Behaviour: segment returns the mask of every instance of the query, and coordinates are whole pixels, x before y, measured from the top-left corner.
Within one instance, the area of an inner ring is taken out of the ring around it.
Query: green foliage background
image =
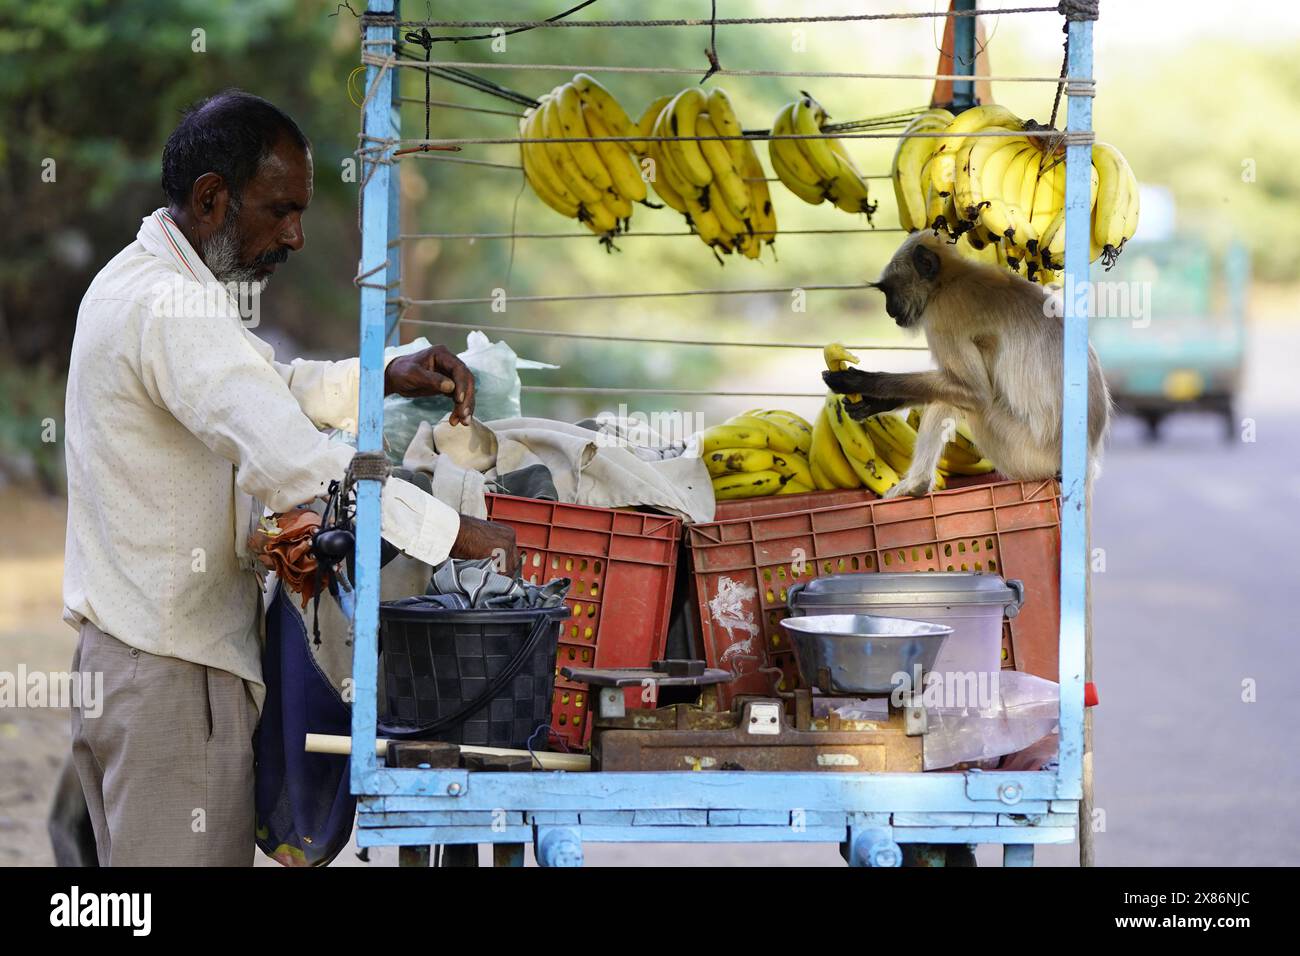
[[[61,0],[56,4],[0,0],[0,363],[11,366],[0,378],[0,460],[24,453],[50,476],[59,470],[32,438],[44,416],[61,417],[59,389],[81,296],[97,269],[133,238],[141,218],[163,201],[157,173],[162,144],[185,104],[232,84],[260,94],[287,108],[314,141],[317,195],[307,218],[308,248],[278,275],[267,298],[264,332],[302,354],[341,356],[355,349],[356,187],[342,173],[356,143],[358,116],[344,83],[358,61],[358,21],[346,10],[318,0]],[[1237,235],[1251,247],[1260,278],[1291,281],[1300,231],[1300,180],[1290,162],[1300,135],[1288,122],[1300,93],[1300,58],[1280,40],[1275,46],[1153,48],[1100,71],[1094,126],[1126,153],[1142,182],[1172,188],[1182,225],[1220,244]],[[873,277],[899,237],[889,231],[878,235],[789,236],[778,241],[779,261],[728,260],[722,268],[694,238],[626,237],[610,255],[593,240],[424,240],[407,244],[404,294],[414,298],[535,294],[849,283]],[[488,325],[752,341],[893,341],[894,331],[870,293],[810,293],[807,313],[791,313],[788,297],[755,295],[510,306],[504,315],[483,306],[412,310],[409,317]],[[816,356],[790,352],[577,343],[552,337],[513,335],[516,352],[563,365],[560,372],[526,373],[533,384],[815,390]],[[720,29],[718,49],[727,68],[930,72],[936,59],[932,24],[809,25],[801,39],[789,28]],[[419,158],[403,164],[404,232],[568,232],[576,229],[524,190],[516,172]],[[519,33],[497,54],[484,41],[438,44],[435,57],[468,61],[703,66],[707,30],[560,30]],[[913,80],[873,81],[728,77],[724,82],[748,128],[766,128],[776,109],[803,88],[817,95],[836,120],[864,118],[926,103],[930,84]],[[1056,75],[1060,58],[1030,56],[1018,45],[1016,29],[1058,30],[1059,19],[1043,16],[1030,26],[1000,25],[990,44],[996,73]],[[522,18],[550,16],[565,4],[482,0],[472,5],[407,3],[403,16]],[[653,98],[695,82],[698,77],[607,73],[602,78],[633,115]],[[514,136],[512,118],[434,108],[430,128],[434,136]],[[852,227],[855,220],[829,206],[809,207],[773,184],[781,229]],[[602,1],[577,16],[596,18],[701,16],[707,3]],[[1023,116],[1048,119],[1053,89],[1049,84],[994,84],[995,97]],[[484,73],[534,97],[569,74],[508,68]],[[532,396],[529,412],[570,418],[618,403]],[[865,173],[886,173],[894,143],[881,139],[848,142]],[[631,394],[626,400],[641,411],[672,405],[712,414],[753,406],[761,400],[655,402]],[[433,98],[510,111],[504,102],[434,79]],[[669,210],[637,209],[633,232],[668,231],[683,225]],[[877,227],[895,226],[894,199],[887,181],[877,181]],[[468,146],[460,157],[516,163],[513,146]],[[778,15],[791,9],[774,0],[720,9],[721,15]],[[412,102],[402,107],[406,135],[423,135],[423,108]],[[460,345],[459,330],[412,326],[408,331]],[[404,96],[423,98],[420,76],[403,72]],[[930,9],[929,2],[901,0],[881,8]],[[56,181],[40,179],[45,159],[56,161]],[[1256,182],[1242,182],[1246,160],[1253,160]],[[205,53],[192,49],[196,29],[204,31]]]

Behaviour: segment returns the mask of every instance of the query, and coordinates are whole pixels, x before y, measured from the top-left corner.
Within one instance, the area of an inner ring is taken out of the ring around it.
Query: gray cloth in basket
[[[571,581],[566,578],[557,578],[541,586],[496,572],[492,558],[473,560],[449,559],[435,568],[426,594],[407,597],[391,603],[394,607],[439,607],[447,609],[529,609],[557,607],[563,604]]]

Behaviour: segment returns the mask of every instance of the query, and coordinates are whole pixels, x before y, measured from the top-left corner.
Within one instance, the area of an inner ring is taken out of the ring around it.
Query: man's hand
[[[474,397],[475,389],[473,375],[458,357],[443,345],[437,345],[421,352],[396,358],[387,365],[385,372],[385,394],[397,394],[407,397],[419,397],[443,395],[452,397],[455,405],[450,416],[451,424],[468,424],[474,410]]]
[[[462,515],[460,519],[460,529],[449,555],[454,558],[467,559],[493,558],[498,572],[513,576],[518,566],[519,560],[514,529],[507,525],[483,520]]]

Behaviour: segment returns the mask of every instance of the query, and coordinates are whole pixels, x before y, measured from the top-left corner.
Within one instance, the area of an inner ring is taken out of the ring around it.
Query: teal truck
[[[1186,411],[1209,412],[1223,417],[1225,441],[1238,436],[1234,405],[1241,380],[1246,339],[1245,308],[1250,259],[1244,247],[1234,242],[1220,258],[1200,239],[1176,238],[1161,241],[1129,243],[1110,272],[1097,263],[1092,266],[1095,299],[1091,336],[1117,409],[1144,421],[1148,440],[1158,441],[1162,422],[1171,413]],[[1216,260],[1222,260],[1216,275]]]

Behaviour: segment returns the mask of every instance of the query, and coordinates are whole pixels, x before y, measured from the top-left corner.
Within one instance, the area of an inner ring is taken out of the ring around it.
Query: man
[[[291,119],[272,104],[241,91],[225,91],[188,110],[163,149],[162,182],[169,205],[146,217],[135,240],[98,273],[80,304],[65,403],[69,503],[64,587],[65,619],[81,632],[73,670],[104,675],[102,716],[72,714],[74,759],[90,811],[100,865],[251,865],[254,849],[253,733],[264,694],[259,649],[260,585],[247,543],[263,504],[278,513],[316,499],[344,474],[354,450],[326,438],[318,427],[356,428],[359,362],[275,361],[273,351],[242,324],[236,305],[254,300],[281,263],[304,246],[303,215],[313,196],[310,143]],[[383,537],[414,558],[428,562],[515,552],[511,529],[460,515],[408,483],[391,477],[382,488],[381,517]],[[384,390],[410,396],[446,393],[454,400],[453,424],[468,423],[474,407],[473,377],[453,354],[439,346],[414,355],[387,358]]]

